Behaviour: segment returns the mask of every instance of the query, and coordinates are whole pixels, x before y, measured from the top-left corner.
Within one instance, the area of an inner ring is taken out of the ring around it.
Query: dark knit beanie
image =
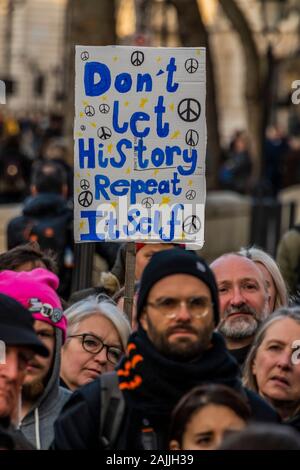
[[[204,260],[198,256],[195,252],[177,249],[165,250],[154,254],[149,263],[144,270],[141,280],[140,285],[137,304],[137,318],[139,318],[147,301],[148,295],[152,287],[160,280],[168,276],[175,274],[186,274],[197,277],[199,279],[207,285],[210,291],[213,304],[214,321],[217,326],[219,319],[219,303],[217,286],[213,272],[211,270]]]

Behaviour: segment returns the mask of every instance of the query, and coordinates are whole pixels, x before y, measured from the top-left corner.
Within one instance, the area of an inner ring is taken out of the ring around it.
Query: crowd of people
[[[137,243],[136,248],[136,279],[132,319],[124,313],[124,276],[109,273],[103,285],[75,292],[68,298],[61,298],[56,260],[51,254],[43,252],[35,240],[17,246],[0,255],[0,333],[6,347],[6,362],[0,365],[0,447],[12,449],[47,449],[186,450],[201,450],[259,448],[271,449],[276,447],[300,450],[300,307],[292,303],[284,280],[274,259],[258,248],[243,249],[234,253],[226,253],[209,264],[185,245]],[[115,263],[119,266],[122,255],[121,249]],[[111,290],[105,288],[108,278]]]
[[[290,238],[300,237],[297,227],[284,237],[278,250],[278,263],[266,252],[256,247],[243,248],[233,253],[225,253],[209,264],[186,245],[169,243],[136,243],[135,285],[130,319],[125,312],[125,262],[126,244],[97,243],[97,252],[105,259],[107,269],[86,290],[74,291],[72,281],[75,255],[73,238],[70,169],[63,163],[62,146],[58,143],[59,126],[55,118],[51,126],[44,131],[43,158],[28,158],[28,191],[21,214],[9,222],[7,229],[7,250],[0,255],[0,339],[5,345],[6,358],[0,363],[0,449],[45,449],[190,450],[241,449],[300,449],[300,307],[298,293],[298,254],[288,253]],[[20,133],[32,132],[32,122],[23,121],[2,123],[2,130],[14,137]],[[239,134],[231,150],[240,152],[239,161],[247,162],[245,176],[250,170],[243,136]],[[294,278],[288,277],[284,266],[291,260]]]

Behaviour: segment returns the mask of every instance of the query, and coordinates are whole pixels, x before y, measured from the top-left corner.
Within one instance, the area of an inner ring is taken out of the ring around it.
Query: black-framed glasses
[[[118,363],[123,354],[122,350],[116,347],[105,344],[101,338],[95,335],[91,334],[83,333],[85,334],[71,335],[67,338],[77,338],[75,337],[81,338],[81,343],[84,350],[88,352],[93,354],[97,354],[101,352],[106,347],[106,356],[108,361],[115,365]]]
[[[181,306],[184,305],[192,317],[197,319],[202,317],[206,315],[209,311],[209,309],[213,307],[213,303],[206,297],[202,296],[194,296],[183,300],[179,298],[167,297],[163,297],[154,302],[149,302],[146,304],[156,309],[164,316],[169,319],[174,319],[178,314]]]

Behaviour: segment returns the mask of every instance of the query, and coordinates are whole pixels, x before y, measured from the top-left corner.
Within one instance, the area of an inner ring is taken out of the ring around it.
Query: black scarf
[[[126,355],[117,368],[120,388],[123,392],[127,406],[132,410],[141,411],[147,414],[169,414],[182,396],[195,386],[205,383],[218,383],[226,385],[240,391],[242,387],[239,378],[239,368],[236,362],[229,354],[226,348],[225,343],[221,335],[217,333],[213,334],[210,348],[195,360],[187,362],[178,362],[161,355],[154,346],[143,329],[139,327],[138,331],[132,334],[129,340]]]

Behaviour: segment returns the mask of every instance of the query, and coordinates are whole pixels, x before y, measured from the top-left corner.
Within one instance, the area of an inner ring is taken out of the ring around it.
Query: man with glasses
[[[222,383],[228,385],[247,397],[254,416],[265,421],[277,419],[274,411],[256,395],[244,390],[238,377],[239,371],[237,363],[229,355],[222,337],[213,331],[219,320],[218,292],[213,273],[204,261],[194,253],[176,249],[172,249],[155,254],[145,269],[141,281],[137,306],[138,330],[130,336],[125,357],[116,368],[118,383],[117,389],[121,391],[119,400],[115,392],[113,406],[102,401],[101,382],[105,375],[75,392],[65,407],[55,426],[54,449],[84,449],[107,448],[122,450],[151,450],[168,448],[168,429],[172,410],[181,397],[192,388],[203,383]],[[124,409],[122,416],[118,416],[119,429],[110,435],[116,438],[108,439],[104,423],[109,419],[111,427],[114,428],[114,420],[119,412],[118,400],[123,401]]]

